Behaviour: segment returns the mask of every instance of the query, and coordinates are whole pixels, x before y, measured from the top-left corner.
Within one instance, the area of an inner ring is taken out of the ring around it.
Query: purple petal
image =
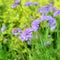
[[[39,7],[38,12],[43,13],[45,14],[49,12],[50,8],[49,10],[49,6],[44,6],[40,8]]]
[[[50,12],[52,12],[56,10],[56,7],[51,7],[50,10]]]
[[[54,29],[55,31],[56,26],[57,25],[51,27],[52,32]]]
[[[30,6],[34,3],[30,2],[27,2],[23,5],[26,6]]]
[[[12,34],[16,36],[17,35],[19,35],[17,34],[22,32],[20,28],[15,28],[12,30]]]
[[[31,40],[32,36],[32,29],[30,28],[28,28],[22,32],[18,38],[20,38],[18,39],[24,41],[27,40]]]
[[[11,7],[11,8],[15,8],[17,5],[18,4],[13,4]]]
[[[16,6],[20,5],[20,0],[14,0],[15,2],[11,7],[11,8],[15,8]]]
[[[6,27],[4,26],[2,26],[1,31],[1,32],[5,32],[4,31]]]
[[[33,30],[33,31],[37,31],[39,27],[40,21],[41,20],[34,20],[31,25]]]
[[[41,16],[41,20],[42,18],[41,22],[44,21],[48,21],[47,27],[50,27],[51,30],[54,30],[56,27],[56,21],[53,17],[49,16]],[[53,27],[55,28],[52,28]]]
[[[54,16],[58,16],[60,14],[60,10],[58,10],[52,15]]]
[[[14,0],[16,4],[20,4],[20,0]]]

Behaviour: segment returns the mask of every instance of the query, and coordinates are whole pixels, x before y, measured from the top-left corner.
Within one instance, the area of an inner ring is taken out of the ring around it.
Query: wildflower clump
[[[58,8],[55,6],[54,7],[54,2],[51,0],[48,4],[48,0],[40,1],[39,0],[35,1],[31,0],[32,1],[28,0],[27,1],[23,0],[5,0],[7,1],[3,0],[3,1],[1,0],[0,3],[1,1],[0,12],[0,60],[41,60],[39,59],[44,60],[56,60],[56,57],[59,60],[60,55],[57,53],[60,53],[60,39],[59,41],[60,33],[60,9],[56,9]]]

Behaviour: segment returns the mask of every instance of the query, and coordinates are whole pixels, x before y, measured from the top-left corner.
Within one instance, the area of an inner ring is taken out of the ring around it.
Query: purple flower
[[[44,14],[48,13],[50,8],[48,7],[50,6],[44,6],[40,8],[39,7],[38,12],[39,12],[43,14]]]
[[[35,6],[33,5],[37,6],[40,4],[37,2],[27,2],[23,5],[26,6],[33,6],[31,5]]]
[[[50,12],[52,12],[56,10],[56,7],[50,7]]]
[[[32,29],[30,28],[28,28],[22,32],[19,37],[19,39],[23,41],[26,40],[31,40],[32,36]]]
[[[20,4],[20,0],[14,0],[16,5],[17,3],[19,5]]]
[[[31,25],[33,30],[33,31],[37,31],[39,27],[40,21],[41,20],[34,20]]]
[[[56,10],[56,6],[55,8],[52,4],[54,3],[49,3],[51,4],[47,5],[49,8],[49,12],[52,12]]]
[[[58,10],[52,15],[54,16],[58,16],[60,14],[60,10]]]
[[[54,29],[55,31],[56,26],[57,25],[54,25],[49,28],[53,31]]]
[[[41,22],[45,20],[46,20],[45,15],[43,13],[40,18]]]
[[[26,6],[30,6],[34,4],[31,2],[27,2],[23,5]]]
[[[20,0],[14,0],[15,3],[11,6],[11,8],[15,8],[16,6],[20,5]]]
[[[49,5],[45,6],[42,6],[42,7],[38,9],[38,13],[39,12],[43,14],[47,14],[48,12],[52,12],[56,10],[56,7],[53,7]]]
[[[17,5],[18,4],[13,4],[11,7],[11,8],[15,8]]]
[[[51,30],[55,30],[56,26],[56,20],[55,19],[51,17],[48,24],[48,27],[49,25]]]
[[[20,28],[15,28],[12,30],[12,34],[16,36],[17,34],[18,36],[18,33],[22,32]]]
[[[47,20],[48,22],[47,27],[50,27],[51,30],[54,30],[56,27],[56,21],[53,17],[49,16],[41,16],[41,22]]]
[[[1,32],[5,32],[4,31],[6,27],[4,26],[1,27]]]

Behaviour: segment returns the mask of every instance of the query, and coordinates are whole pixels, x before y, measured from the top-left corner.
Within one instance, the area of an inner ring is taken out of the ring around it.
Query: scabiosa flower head
[[[55,3],[51,2],[48,6],[49,6],[49,10],[50,12],[54,12],[56,9],[56,7],[52,5]]]
[[[15,4],[20,4],[20,0],[14,0]]]
[[[52,15],[54,16],[58,16],[60,14],[60,10],[58,10]]]
[[[19,37],[19,39],[23,41],[26,40],[31,40],[32,38],[32,29],[30,28],[28,28],[22,32]]]
[[[56,10],[56,7],[50,7],[50,12],[52,12]]]
[[[49,26],[51,30],[55,30],[56,26],[56,20],[52,17],[50,17],[48,25]]]
[[[7,28],[4,26],[1,27],[1,32],[5,32],[3,31]]]
[[[19,35],[17,34],[22,32],[23,31],[19,28],[15,28],[12,30],[12,34],[16,36],[17,35]]]
[[[33,4],[33,2],[27,2],[23,5],[26,6],[32,6]]]
[[[42,7],[38,9],[38,14],[39,12],[43,14],[48,14],[46,13],[52,12],[56,10],[56,7],[51,6],[49,5],[45,5],[47,6],[42,6]]]
[[[53,17],[49,16],[48,15],[49,19],[48,17],[49,21],[47,26],[49,26],[51,30],[55,30],[56,26],[56,21]]]
[[[31,5],[35,6],[33,5],[38,6],[39,6],[39,3],[37,2],[27,2],[23,5],[26,6],[33,6]]]
[[[45,15],[43,13],[40,17],[41,22],[42,21],[45,20]]]
[[[56,21],[53,17],[49,16],[41,16],[42,21],[43,21],[47,20],[48,22],[47,27],[50,27],[51,30],[54,30],[56,27]]]
[[[15,8],[16,6],[20,5],[20,0],[14,0],[14,2],[16,3],[12,4],[11,8]]]
[[[33,31],[37,31],[39,27],[40,21],[41,20],[34,20],[31,25],[33,30]]]
[[[43,14],[47,14],[49,11],[49,6],[44,6],[40,8],[39,7],[38,12],[39,12]]]

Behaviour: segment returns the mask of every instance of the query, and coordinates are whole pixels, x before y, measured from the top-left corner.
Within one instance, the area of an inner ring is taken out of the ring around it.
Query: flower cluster
[[[38,12],[39,12],[43,14],[45,14],[49,12],[49,6],[44,6],[40,8],[39,7]]]
[[[23,41],[26,40],[31,40],[32,36],[32,29],[30,28],[28,28],[22,32],[19,37],[19,39]]]
[[[12,30],[12,34],[16,36],[17,36],[19,32],[20,33],[23,31],[19,28],[15,28]]]
[[[11,6],[11,8],[15,8],[16,6],[20,5],[20,0],[14,0],[15,3]]]
[[[27,40],[31,40],[32,39],[32,33],[34,31],[34,32],[38,31],[39,28],[40,28],[39,25],[41,22],[43,22],[43,21],[48,21],[48,23],[46,27],[50,27],[50,28],[52,31],[55,30],[56,27],[56,21],[54,17],[60,14],[60,10],[56,11],[56,8],[52,6],[51,4],[50,5],[43,6],[37,10],[39,14],[39,12],[43,14],[40,16],[40,19],[36,19],[31,23],[31,27],[30,27],[22,31],[20,28],[16,28],[12,30],[12,33],[13,35],[18,35],[18,33],[20,33],[19,37],[18,38],[19,38],[19,40],[25,41],[26,40],[27,41]],[[33,6],[33,5],[39,6],[39,3],[38,2],[27,2],[24,4],[24,6]],[[14,6],[13,8],[20,4],[20,0],[15,0],[15,4],[13,4]],[[51,16],[49,15],[49,16],[46,16],[45,14],[49,13],[49,12],[53,12],[53,16]],[[16,5],[16,6],[15,6]],[[53,11],[54,11],[54,12]],[[56,12],[55,12],[56,11]]]
[[[41,16],[42,21],[43,21],[47,20],[48,22],[47,26],[50,27],[51,30],[54,30],[56,27],[56,21],[53,17],[49,16]]]
[[[60,14],[60,10],[58,10],[52,15],[55,17],[59,15]]]
[[[41,20],[34,20],[31,25],[33,30],[33,31],[37,31],[39,27],[40,21]]]
[[[31,6],[36,5],[34,6],[39,6],[39,3],[37,2],[27,2],[23,5],[26,6]]]
[[[52,7],[51,5],[46,5],[48,6],[42,6],[42,7],[38,9],[38,13],[39,12],[43,14],[47,14],[48,12],[52,12],[56,10],[56,7]]]

